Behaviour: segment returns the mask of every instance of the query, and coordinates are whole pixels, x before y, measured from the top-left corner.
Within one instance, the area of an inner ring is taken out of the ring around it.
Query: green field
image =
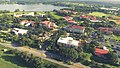
[[[109,39],[110,38],[116,40],[120,40],[120,37],[115,35],[107,35],[109,36],[105,35],[103,36],[107,39]]]
[[[101,12],[91,12],[93,13],[89,13],[89,15],[92,15],[100,17],[105,16],[110,16],[110,14],[106,14]]]
[[[115,23],[119,25],[120,23],[120,22],[118,22],[115,20],[108,20],[110,21],[114,21]]]
[[[53,17],[57,19],[61,18],[63,17],[58,15],[54,12],[50,12],[50,13]]]
[[[113,39],[118,40],[120,40],[120,36],[111,35],[113,36]]]
[[[32,12],[26,11],[24,12],[22,11],[18,12],[16,12],[4,13],[8,15],[13,15],[14,13],[19,14],[24,14],[22,13],[27,14]],[[35,12],[38,14],[44,14],[44,12]],[[1,17],[3,14],[0,14]]]
[[[0,68],[28,68],[28,67],[24,67],[27,66],[26,63],[18,57],[14,55],[15,54],[5,53],[5,52],[3,52],[3,49],[8,49],[9,51],[10,49],[7,48],[1,45],[0,45]],[[30,67],[29,68],[30,68]]]

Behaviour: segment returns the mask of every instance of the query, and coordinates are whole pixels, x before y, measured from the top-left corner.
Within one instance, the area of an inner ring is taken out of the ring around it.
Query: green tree
[[[19,9],[15,9],[14,13],[15,12],[19,12],[20,10]]]
[[[107,58],[111,60],[112,60],[113,63],[118,63],[118,58],[116,53],[112,52],[111,52],[105,56],[107,57]]]
[[[73,48],[69,48],[61,47],[60,50],[61,54],[63,55],[69,60],[75,61],[78,57],[78,52]]]

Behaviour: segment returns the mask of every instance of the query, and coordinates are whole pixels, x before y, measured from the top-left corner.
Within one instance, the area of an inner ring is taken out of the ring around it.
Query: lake
[[[55,9],[60,10],[58,9],[66,8],[68,7],[62,7],[50,5],[38,4],[40,5],[35,4],[29,5],[25,5],[11,4],[0,4],[0,10],[4,10],[15,11],[15,9],[20,9],[22,12],[22,10],[29,11],[51,11]]]

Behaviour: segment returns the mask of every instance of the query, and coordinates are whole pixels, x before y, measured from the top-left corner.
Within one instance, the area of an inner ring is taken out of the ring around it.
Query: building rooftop
[[[108,54],[110,52],[108,50],[100,49],[101,48],[96,48],[95,50],[95,54],[96,53],[103,55]]]
[[[64,19],[68,21],[69,20],[73,20],[73,17],[67,16],[65,16]]]
[[[100,27],[97,29],[101,29],[99,30],[107,32],[109,31],[113,31],[114,29],[115,28],[110,28],[104,27]]]
[[[12,28],[14,29],[12,30],[16,35],[21,34],[22,34],[22,35],[27,33],[28,31],[28,30],[16,28]]]
[[[58,27],[55,23],[48,21],[42,21],[44,22],[40,22],[40,24],[44,24],[49,28],[54,28]]]
[[[69,24],[70,23],[76,24],[79,23],[73,20],[68,20]]]
[[[71,28],[76,28],[81,29],[85,29],[85,27],[81,26],[71,26]]]
[[[21,25],[29,26],[31,23],[33,27],[35,23],[36,22],[32,21],[24,20],[20,22]],[[27,25],[25,25],[25,24],[26,24]]]
[[[73,46],[79,46],[79,41],[75,40],[71,37],[66,37],[64,38],[60,37],[57,42],[70,45]]]

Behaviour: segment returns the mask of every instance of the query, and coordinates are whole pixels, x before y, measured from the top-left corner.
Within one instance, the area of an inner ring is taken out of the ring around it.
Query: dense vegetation
[[[113,21],[116,20],[120,20],[119,14],[120,10],[116,11],[104,10],[99,7],[103,7],[100,5],[95,5],[97,4],[91,5],[90,3],[86,5],[85,2],[83,4],[74,2],[76,3],[67,2],[69,3],[63,2],[59,2],[55,3],[51,2],[44,2],[44,4],[52,4],[56,6],[63,6],[72,7],[70,8],[62,9],[60,10],[65,10],[74,11],[78,12],[78,14],[74,14],[70,12],[66,13],[67,12],[60,12],[57,10],[56,10],[49,12],[42,12],[47,15],[40,17],[36,15],[40,12],[35,12],[35,15],[37,16],[28,16],[14,17],[12,13],[11,15],[11,12],[4,10],[6,11],[1,11],[0,20],[0,28],[1,32],[0,35],[1,41],[10,41],[18,46],[28,46],[32,48],[35,48],[39,50],[41,49],[43,50],[47,50],[47,51],[57,55],[59,57],[54,57],[54,59],[60,60],[65,62],[69,64],[72,64],[72,62],[79,62],[85,65],[89,66],[93,68],[102,68],[119,67],[118,55],[116,51],[113,50],[113,47],[120,42],[120,37],[119,39],[120,33],[120,32],[114,31],[110,34],[106,32],[107,33],[103,33],[97,28],[101,27],[110,28],[118,27],[119,29],[119,24]],[[59,66],[46,61],[42,59],[26,53],[13,50],[14,51],[10,51],[13,53],[17,56],[22,59],[32,67],[34,67],[38,68],[43,67],[56,68],[56,67],[60,68]],[[68,32],[69,34],[69,36],[81,42],[79,47],[63,47],[63,44],[57,43],[57,41],[60,37],[64,36],[68,36]],[[82,26],[86,27],[84,33],[79,33],[81,34],[75,33],[71,33],[63,28],[70,25],[75,25]],[[95,55],[95,49],[96,47],[103,48],[101,47],[105,46],[109,49],[109,53],[105,55],[107,59],[102,58]],[[40,27],[39,22],[46,21],[51,21],[58,25],[59,27],[55,28],[58,29],[55,31],[44,26]],[[17,28],[26,29],[28,30],[27,34],[21,35],[17,35],[13,32],[10,30],[13,28]],[[27,27],[19,24],[23,20],[31,20],[36,22],[37,23],[33,26],[29,26]],[[90,15],[96,16],[96,18],[103,22],[91,22],[91,20],[89,19],[84,18],[80,18],[81,15],[85,15],[92,16]],[[65,16],[69,16],[73,17],[74,20],[78,22],[78,24],[73,24],[69,23],[64,19],[62,18]],[[14,13],[18,12],[22,13],[26,13],[24,11],[20,12],[19,9],[16,9]],[[42,41],[41,37],[47,37],[47,39],[43,39]],[[112,8],[111,6],[107,6],[107,7]],[[50,20],[47,19],[50,18]],[[110,43],[111,41],[112,43],[112,44]]]
[[[15,68],[28,67],[30,68],[29,64],[28,66],[26,62],[23,61],[25,60],[23,60],[15,55],[15,54],[10,53],[10,52],[8,51],[12,49],[5,47],[1,45],[0,46],[0,62],[1,68]],[[7,51],[4,51],[4,49],[7,49]],[[21,64],[21,62],[22,62],[22,63]]]
[[[32,67],[37,68],[43,68],[41,67],[48,68],[62,68],[60,67],[65,68],[59,65],[57,65],[48,61],[42,59],[38,57],[33,56],[32,54],[28,54],[27,52],[23,52],[16,50],[11,49],[3,46],[4,45],[0,45],[0,63],[2,68],[14,68],[12,67],[16,68],[20,68],[23,67],[34,68]],[[7,51],[4,51],[4,49],[7,49]]]
[[[31,68],[35,67],[33,68],[44,68],[42,67],[47,68],[62,68],[60,67],[65,68],[61,66],[47,61],[42,59],[38,57],[33,56],[35,55],[29,54],[26,52],[22,52],[15,50],[14,50],[9,51],[19,57],[26,62],[26,64],[30,66]]]

